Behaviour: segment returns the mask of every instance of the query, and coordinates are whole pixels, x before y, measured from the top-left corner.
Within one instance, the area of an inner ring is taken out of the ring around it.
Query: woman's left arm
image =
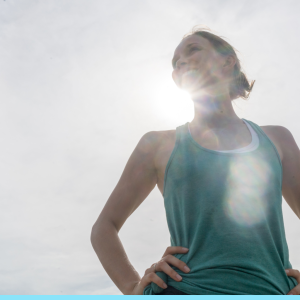
[[[291,132],[286,128],[282,126],[276,126],[276,138],[280,145],[280,149],[282,153],[282,164],[283,168],[282,189],[282,194],[285,200],[300,220],[300,151]]]
[[[277,130],[277,139],[279,142],[282,155],[283,176],[282,183],[282,194],[287,203],[298,217],[300,220],[300,151],[291,132],[286,128],[278,125]],[[298,281],[298,285],[293,288],[287,295],[300,295],[300,272],[295,269],[285,269],[287,275],[293,277]]]

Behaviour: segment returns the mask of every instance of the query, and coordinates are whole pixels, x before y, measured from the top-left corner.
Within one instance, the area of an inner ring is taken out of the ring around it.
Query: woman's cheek
[[[175,69],[172,73],[172,77],[175,83],[179,88],[180,86],[180,79],[178,74]]]

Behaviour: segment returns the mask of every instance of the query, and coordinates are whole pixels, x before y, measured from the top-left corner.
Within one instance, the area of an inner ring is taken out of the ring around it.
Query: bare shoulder
[[[266,125],[264,126],[260,126],[260,127],[268,136],[269,138],[269,135],[273,137],[275,137],[279,138],[281,133],[287,130],[285,127],[278,125]]]
[[[150,131],[144,134],[141,139],[139,145],[140,143],[140,147],[145,147],[145,149],[151,150],[156,152],[162,149],[163,148],[168,147],[173,141],[175,145],[176,134],[176,130],[165,130],[163,131]]]
[[[287,151],[289,151],[288,145],[294,145],[296,144],[293,136],[291,132],[286,127],[279,125],[268,125],[264,126],[260,126],[267,136],[269,137],[276,147],[280,155],[281,159],[282,162],[284,155],[287,155]]]
[[[139,143],[139,147],[142,152],[152,153],[151,154],[155,166],[158,170],[161,166],[161,164],[164,164],[165,156],[168,156],[173,149],[175,145],[176,139],[176,130],[164,130],[160,131],[150,131],[143,135]]]
[[[147,133],[144,139],[150,143],[154,146],[152,148],[154,152],[152,158],[153,156],[153,161],[154,167],[156,171],[157,181],[157,185],[162,194],[163,192],[163,186],[165,170],[167,164],[175,145],[176,141],[176,130],[151,131]]]

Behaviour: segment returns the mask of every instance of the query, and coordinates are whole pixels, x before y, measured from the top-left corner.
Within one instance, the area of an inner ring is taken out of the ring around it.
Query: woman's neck
[[[229,93],[223,93],[225,94],[214,95],[200,94],[196,95],[192,95],[192,99],[194,103],[194,119],[190,123],[190,127],[201,130],[206,129],[216,129],[228,127],[235,124],[243,124],[243,122],[236,114],[233,108]]]

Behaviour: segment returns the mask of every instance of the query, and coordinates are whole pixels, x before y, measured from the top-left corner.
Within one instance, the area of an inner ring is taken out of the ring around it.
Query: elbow
[[[116,230],[114,225],[110,222],[102,221],[100,223],[99,219],[93,226],[91,231],[90,238],[91,243],[94,249],[99,245],[99,241],[102,237],[105,238],[106,238],[111,235],[112,231]]]
[[[103,227],[102,224],[100,224],[96,222],[93,226],[91,232],[90,236],[90,240],[93,246],[93,244],[94,244],[96,240],[98,240],[101,235],[102,227]]]
[[[94,249],[95,249],[95,244],[98,236],[99,239],[99,229],[97,223],[95,223],[92,228],[90,235],[90,241]]]

